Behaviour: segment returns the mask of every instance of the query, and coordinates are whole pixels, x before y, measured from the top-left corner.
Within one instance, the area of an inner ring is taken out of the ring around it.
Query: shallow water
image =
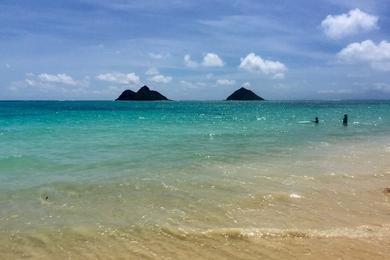
[[[167,259],[188,258],[322,258],[383,258],[390,253],[390,196],[383,193],[383,189],[390,186],[390,102],[204,102],[0,102],[0,259],[10,259],[26,257],[51,259],[56,258],[163,258]],[[340,123],[344,113],[349,113],[350,125],[344,128]],[[320,118],[319,126],[310,122],[316,115]]]

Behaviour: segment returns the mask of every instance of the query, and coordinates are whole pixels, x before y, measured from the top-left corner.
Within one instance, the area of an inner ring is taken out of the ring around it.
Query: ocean
[[[390,101],[344,101],[184,102],[42,101],[0,101],[0,259],[32,258],[37,259],[202,259],[358,258],[383,259],[390,255],[390,196],[383,191],[390,186]],[[342,126],[343,114],[349,115],[349,126]],[[319,124],[313,124],[314,117],[319,117]]]

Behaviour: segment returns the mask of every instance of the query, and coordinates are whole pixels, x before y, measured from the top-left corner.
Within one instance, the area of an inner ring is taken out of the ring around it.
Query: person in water
[[[348,116],[349,115],[345,114],[343,120],[343,125],[346,126],[348,125]]]
[[[319,124],[319,118],[317,117],[315,117],[314,123],[317,124]]]

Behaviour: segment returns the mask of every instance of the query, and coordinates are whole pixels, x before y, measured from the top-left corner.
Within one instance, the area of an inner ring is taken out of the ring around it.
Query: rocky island
[[[141,88],[136,92],[135,92],[131,90],[127,90],[123,91],[121,95],[115,100],[117,101],[151,101],[170,100],[158,92],[153,90],[150,90],[148,86],[144,86]]]
[[[235,100],[238,101],[263,101],[264,99],[253,92],[243,87],[241,87],[241,88],[232,93],[226,100],[231,101]]]

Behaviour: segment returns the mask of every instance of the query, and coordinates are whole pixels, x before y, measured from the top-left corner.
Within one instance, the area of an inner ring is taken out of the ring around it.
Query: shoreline
[[[135,259],[169,259],[173,257],[184,258],[207,259],[211,258],[218,259],[233,258],[256,259],[260,257],[273,258],[299,257],[301,259],[333,259],[339,257],[346,259],[384,259],[390,252],[390,225],[374,226],[363,226],[351,229],[311,230],[307,231],[285,230],[241,230],[235,229],[209,230],[194,233],[179,229],[171,230],[157,227],[150,230],[138,230],[137,234],[122,233],[118,230],[114,229],[91,233],[81,228],[62,233],[51,232],[34,235],[19,234],[6,238],[0,236],[0,258],[5,259],[23,258],[42,259],[63,259],[67,258],[76,259],[114,259],[118,258]]]
[[[386,222],[389,210],[390,196],[383,193],[383,184],[390,182],[390,169],[387,163],[376,171],[365,174],[358,173],[354,176],[344,175],[321,175],[314,178],[304,175],[290,175],[289,181],[303,180],[310,183],[311,188],[293,197],[291,193],[263,191],[246,198],[242,197],[232,203],[240,206],[237,211],[225,206],[224,211],[230,213],[222,223],[211,228],[213,221],[204,219],[202,211],[186,226],[174,221],[163,223],[154,222],[155,217],[149,216],[144,219],[144,224],[115,224],[115,220],[122,219],[122,215],[117,218],[108,218],[106,223],[91,222],[90,224],[69,228],[67,224],[43,228],[33,228],[29,231],[18,229],[6,231],[2,228],[0,232],[0,258],[4,259],[28,257],[35,259],[71,258],[78,259],[112,258],[147,259],[168,259],[173,257],[202,259],[211,257],[215,259],[234,258],[256,259],[260,256],[268,258],[281,258],[298,257],[302,259],[333,259],[339,257],[346,259],[384,259],[390,252],[390,222]],[[165,190],[176,193],[172,186],[165,184]],[[308,221],[307,214],[313,214],[313,221]],[[329,208],[336,196],[340,200]],[[253,219],[258,219],[257,224],[250,224]],[[293,189],[300,189],[296,182]],[[201,227],[203,221],[209,226]],[[273,178],[284,178],[281,174]],[[382,215],[374,218],[372,214]],[[52,207],[43,202],[45,207]],[[197,217],[200,222],[193,222]],[[230,225],[225,221],[230,218]],[[332,213],[327,212],[333,207]],[[318,192],[315,197],[313,191]]]

